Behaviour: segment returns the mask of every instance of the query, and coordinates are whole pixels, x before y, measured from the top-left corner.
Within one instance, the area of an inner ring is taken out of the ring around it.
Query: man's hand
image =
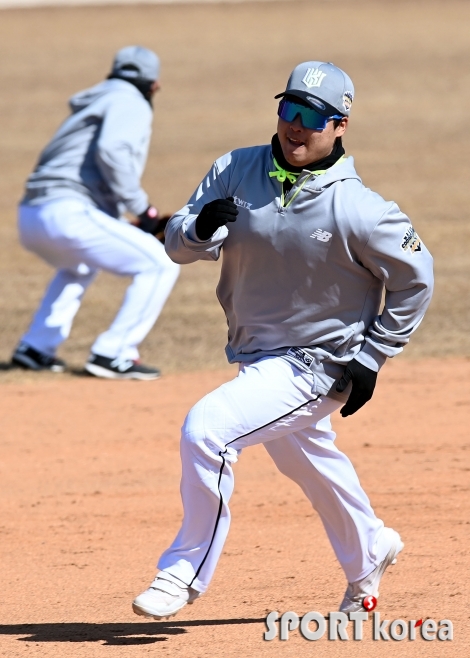
[[[165,230],[166,226],[170,219],[171,219],[172,215],[165,215],[159,217],[156,229],[154,234],[155,238],[159,240],[163,244],[165,244]]]
[[[158,223],[158,218],[159,214],[157,208],[150,204],[144,212],[137,216],[137,221],[136,226],[145,232],[154,235],[156,231]]]
[[[152,234],[157,239],[164,244],[165,240],[164,232],[171,215],[160,216],[157,209],[153,206],[149,206],[146,211],[138,216],[136,226],[145,232]]]
[[[217,199],[204,205],[195,222],[195,230],[197,237],[201,240],[209,240],[219,227],[236,220],[238,213],[238,209],[233,200],[233,196],[226,199]]]
[[[343,374],[336,387],[336,391],[340,393],[345,390],[350,381],[352,381],[352,389],[347,402],[342,408],[340,412],[344,418],[355,413],[371,399],[376,383],[378,373],[368,368],[353,358],[344,370]]]

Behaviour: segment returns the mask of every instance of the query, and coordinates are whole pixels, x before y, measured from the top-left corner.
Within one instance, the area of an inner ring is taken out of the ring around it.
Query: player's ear
[[[335,127],[335,131],[336,137],[341,137],[345,133],[348,126],[349,118],[347,117],[342,117],[338,122],[337,126]]]

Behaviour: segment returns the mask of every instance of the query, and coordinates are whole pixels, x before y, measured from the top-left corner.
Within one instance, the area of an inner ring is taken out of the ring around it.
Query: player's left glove
[[[171,216],[170,215],[159,216],[158,210],[154,206],[150,205],[145,212],[140,214],[137,218],[136,226],[142,230],[155,236],[160,242],[165,243],[164,231],[166,226]]]
[[[352,381],[352,389],[347,402],[341,409],[340,413],[344,417],[354,414],[372,398],[373,393],[376,383],[378,373],[365,366],[353,358],[349,363],[345,369],[341,378],[336,387],[336,391],[340,393],[344,392],[350,381]]]
[[[158,218],[158,222],[154,234],[155,238],[159,240],[163,244],[165,244],[165,229],[167,224],[171,218],[172,215],[165,215]]]
[[[159,214],[157,209],[155,206],[149,205],[147,209],[144,212],[137,216],[137,222],[136,226],[143,231],[154,235],[158,224],[158,218]]]

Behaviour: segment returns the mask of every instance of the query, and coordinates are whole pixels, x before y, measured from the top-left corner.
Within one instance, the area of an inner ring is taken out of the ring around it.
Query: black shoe
[[[58,358],[44,354],[27,345],[26,343],[20,343],[13,354],[11,363],[24,368],[37,371],[44,370],[48,370],[52,372],[61,373],[65,371],[66,365],[64,361]]]
[[[85,366],[85,370],[89,373],[97,377],[113,379],[126,379],[149,380],[153,380],[160,377],[160,371],[155,368],[151,368],[141,365],[138,361],[126,360],[116,358],[114,359],[94,354],[91,354]]]

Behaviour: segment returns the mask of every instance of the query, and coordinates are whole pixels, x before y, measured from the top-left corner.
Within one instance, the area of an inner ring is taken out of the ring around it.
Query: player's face
[[[349,119],[345,117],[340,121],[339,127],[335,128],[334,120],[330,120],[324,130],[320,131],[304,128],[299,115],[297,115],[293,122],[288,122],[279,118],[277,131],[282,150],[285,158],[290,165],[301,167],[317,161],[329,155],[333,149],[336,138],[341,136],[345,133]]]

